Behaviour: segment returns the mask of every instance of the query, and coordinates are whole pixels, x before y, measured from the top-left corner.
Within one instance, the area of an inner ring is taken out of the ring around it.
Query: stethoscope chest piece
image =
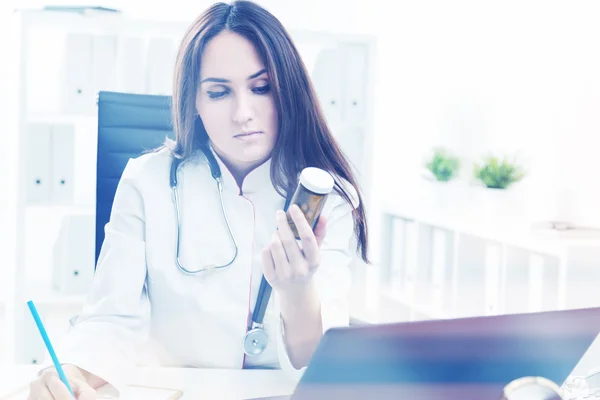
[[[254,328],[247,332],[244,338],[243,345],[244,349],[244,353],[250,356],[260,355],[266,348],[268,344],[268,335],[266,331],[262,328]]]

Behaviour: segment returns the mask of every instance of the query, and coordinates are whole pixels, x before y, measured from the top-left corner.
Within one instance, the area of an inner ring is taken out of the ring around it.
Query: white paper
[[[159,388],[140,386],[128,386],[124,387],[120,396],[117,396],[117,390],[112,386],[106,385],[96,390],[97,392],[96,399],[131,400],[172,400],[179,399],[182,394],[180,391],[166,388]]]
[[[95,399],[128,400],[175,400],[180,399],[183,393],[179,390],[164,388],[158,388],[142,386],[126,386],[119,397],[117,394],[118,393],[114,387],[110,385],[104,385],[96,390],[96,395]],[[29,386],[27,386],[3,397],[3,393],[0,393],[0,400],[24,400],[28,399],[29,393]]]

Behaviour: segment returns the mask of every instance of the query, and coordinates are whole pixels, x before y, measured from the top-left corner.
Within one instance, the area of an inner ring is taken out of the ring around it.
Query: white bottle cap
[[[327,194],[333,189],[334,185],[334,180],[332,176],[327,172],[321,169],[313,167],[307,167],[301,172],[300,179],[300,183],[307,189],[315,193],[320,194]]]

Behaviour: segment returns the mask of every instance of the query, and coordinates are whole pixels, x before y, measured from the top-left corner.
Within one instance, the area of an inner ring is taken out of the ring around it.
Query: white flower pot
[[[422,204],[432,208],[437,212],[450,213],[457,213],[462,208],[465,195],[466,186],[460,180],[456,179],[444,182],[426,178],[424,180],[423,178],[424,196]]]
[[[483,216],[481,218],[499,220],[505,219],[507,220],[523,218],[526,216],[526,208],[525,197],[519,188],[512,186],[506,189],[489,188],[484,186],[473,186],[475,205],[474,209]]]

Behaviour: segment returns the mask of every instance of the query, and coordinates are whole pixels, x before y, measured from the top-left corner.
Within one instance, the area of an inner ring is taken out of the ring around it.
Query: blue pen
[[[55,353],[46,331],[43,325],[40,317],[35,306],[32,301],[28,301],[27,303],[33,317],[40,333],[44,341],[48,351],[53,361],[55,367],[61,380],[66,386],[73,397],[75,397],[73,392],[69,384],[65,374],[61,366]]]

